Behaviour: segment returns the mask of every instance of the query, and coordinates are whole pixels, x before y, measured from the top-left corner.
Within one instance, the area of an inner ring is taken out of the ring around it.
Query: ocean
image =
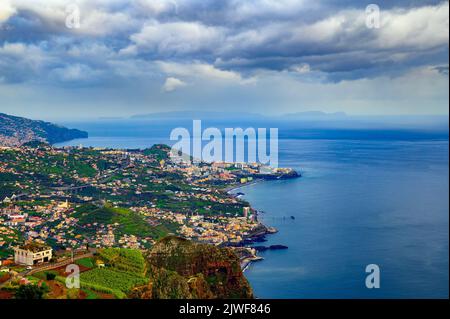
[[[303,174],[299,179],[270,181],[242,187],[240,191],[253,207],[261,211],[260,218],[267,225],[276,227],[280,232],[268,236],[264,245],[282,244],[288,246],[288,250],[271,250],[260,253],[264,260],[252,264],[245,273],[258,298],[449,298],[449,141],[445,136],[400,131],[372,132],[352,130],[342,134],[335,131],[307,130],[285,131],[280,126],[279,157],[280,166],[294,168]],[[154,125],[126,123],[119,125],[104,121],[100,123],[70,123],[70,126],[87,130],[90,134],[90,139],[73,141],[59,145],[76,145],[127,148],[144,148],[156,143],[169,143],[169,128],[174,128],[173,123],[158,123]],[[377,264],[380,270],[380,289],[366,289],[366,266],[370,264]]]

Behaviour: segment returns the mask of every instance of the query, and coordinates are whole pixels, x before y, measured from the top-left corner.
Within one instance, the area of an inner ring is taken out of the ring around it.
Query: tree
[[[18,299],[43,299],[43,297],[46,292],[46,291],[45,287],[40,287],[36,285],[28,284],[30,285],[21,285],[18,289],[15,294],[15,298]]]
[[[56,274],[55,273],[47,272],[46,275],[46,279],[49,280],[54,280],[56,278]]]

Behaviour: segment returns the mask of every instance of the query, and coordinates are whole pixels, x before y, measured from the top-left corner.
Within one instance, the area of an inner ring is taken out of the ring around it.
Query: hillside
[[[86,205],[77,209],[77,211],[73,216],[79,219],[78,224],[83,228],[78,230],[83,234],[87,236],[91,233],[95,233],[96,227],[91,225],[97,224],[105,224],[109,225],[117,223],[119,225],[115,230],[116,236],[129,235],[157,238],[161,238],[170,233],[176,232],[179,224],[167,221],[161,222],[157,225],[150,225],[143,216],[127,208],[123,208],[103,207],[99,208],[92,205]]]
[[[66,272],[65,266],[38,272],[26,278],[33,284],[40,284],[50,288],[45,293],[45,298],[56,299],[165,299],[253,299],[252,290],[240,268],[238,258],[230,249],[192,242],[178,237],[169,236],[159,241],[151,250],[144,250],[120,248],[103,248],[97,249],[93,256],[79,259],[75,261],[81,271],[80,280],[81,290],[65,288],[66,277],[71,273]],[[17,276],[9,285],[8,298],[12,297],[21,286]]]
[[[70,129],[47,122],[32,120],[0,113],[0,146],[18,146],[31,141],[39,141],[51,144],[57,143],[79,138],[87,138],[89,133],[74,129]]]
[[[134,298],[171,299],[236,299],[246,299],[253,298],[253,292],[247,280],[241,270],[239,260],[233,251],[227,248],[221,248],[211,245],[197,243],[173,236],[169,236],[157,242],[147,255],[147,261],[150,266],[151,279],[149,285],[134,290]]]

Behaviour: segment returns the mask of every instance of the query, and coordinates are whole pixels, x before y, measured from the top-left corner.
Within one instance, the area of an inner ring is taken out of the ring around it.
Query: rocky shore
[[[241,269],[245,272],[252,262],[260,261],[265,258],[256,255],[260,252],[270,250],[275,250],[288,249],[288,247],[283,245],[260,246],[252,246],[256,243],[261,243],[266,241],[265,235],[275,234],[279,231],[276,228],[264,225],[260,222],[257,227],[254,228],[253,231],[246,236],[241,243],[240,247],[235,247],[235,251],[241,261]],[[224,190],[229,193],[245,186],[252,185],[265,180],[273,180],[298,178],[302,175],[294,170],[290,169],[285,173],[275,176],[272,174],[263,175],[259,174],[257,178],[253,181],[236,185],[232,185]],[[239,192],[234,196],[240,197],[246,194]]]

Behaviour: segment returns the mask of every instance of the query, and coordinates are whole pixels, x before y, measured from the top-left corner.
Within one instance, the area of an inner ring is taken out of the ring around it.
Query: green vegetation
[[[240,268],[239,258],[229,248],[220,248],[215,246],[196,243],[174,236],[168,236],[155,244],[146,257],[150,267],[151,287],[140,287],[134,290],[137,297],[148,294],[150,289],[153,298],[185,298],[189,299],[230,298],[253,298],[253,293]]]
[[[148,283],[148,279],[126,272],[119,271],[106,268],[98,268],[100,269],[95,269],[82,273],[80,277],[82,285],[85,284],[92,286],[93,285],[95,286],[108,288],[121,291],[125,293],[129,292],[132,288],[139,285],[143,285]]]
[[[66,298],[69,299],[78,299],[80,294],[80,290],[79,289],[71,288],[73,289],[68,289],[66,292]]]
[[[75,262],[78,265],[83,266],[87,268],[94,268],[94,263],[92,259],[93,258],[82,258],[84,259],[80,259]]]
[[[26,276],[26,279],[33,284],[38,284],[40,281],[40,279],[34,276]]]
[[[238,216],[242,214],[242,210],[246,203],[230,204],[226,204],[203,200],[198,199],[189,201],[176,201],[168,199],[159,198],[157,202],[157,207],[163,209],[188,213],[195,212],[202,215],[209,216],[223,216],[227,215],[232,216]]]
[[[99,251],[99,257],[106,263],[110,266],[116,269],[140,276],[145,276],[146,268],[146,263],[144,258],[141,252],[137,250],[121,248],[109,248],[107,249],[103,249]]]
[[[155,157],[158,161],[163,160],[167,160],[168,158],[168,151],[170,151],[170,149],[168,146],[164,145],[154,145],[149,149],[144,150],[144,155],[151,156]]]
[[[109,248],[99,250],[98,254],[98,258],[104,261],[108,266],[104,268],[96,268],[82,273],[80,277],[82,289],[90,289],[102,293],[112,294],[119,298],[123,298],[136,286],[144,285],[148,283],[148,278],[146,278],[146,262],[141,252],[137,250],[118,248]],[[81,259],[81,263],[86,264],[93,261],[89,259]]]
[[[56,274],[51,272],[47,272],[46,275],[46,279],[49,280],[54,280],[56,278]]]
[[[7,249],[1,248],[0,251],[0,258],[8,257],[12,255],[13,255],[13,250],[11,249]]]
[[[0,199],[2,199],[6,197],[11,197],[12,195],[17,193],[20,192],[20,189],[15,186],[11,185],[3,184],[4,185],[0,185]],[[5,183],[7,182],[9,181],[5,181]],[[1,178],[0,181],[2,181]]]
[[[38,272],[34,274],[33,273],[33,277],[35,277],[41,280],[54,280],[58,274],[56,271],[52,270],[47,270],[49,271],[44,271]],[[48,279],[49,277],[54,279]]]
[[[30,285],[20,285],[15,294],[15,298],[18,299],[43,299],[44,295],[48,292],[48,287],[44,285],[40,286],[32,284],[28,284]]]
[[[112,224],[117,223],[119,224],[118,231],[119,234],[125,234],[139,236],[157,238],[155,239],[161,238],[172,232],[176,231],[178,225],[172,223],[166,222],[156,226],[151,226],[145,221],[143,216],[126,208],[120,208],[104,207],[98,208],[92,205],[87,205],[77,210],[77,213],[73,216],[80,219],[79,223],[83,225],[96,223],[103,224]]]
[[[119,299],[123,299],[127,297],[127,295],[120,290],[107,287],[86,282],[81,282],[81,287],[84,289],[89,289],[99,293],[109,294],[114,296]]]
[[[81,291],[67,291],[66,298],[103,298],[112,295],[118,298],[134,297],[141,288],[143,297],[164,298],[205,298],[250,297],[252,293],[240,270],[239,260],[226,249],[192,244],[188,241],[171,237],[156,244],[154,240],[178,233],[182,224],[186,226],[182,233],[193,238],[202,236],[211,242],[222,239],[220,235],[215,238],[209,238],[197,228],[216,229],[226,235],[234,230],[226,229],[227,217],[242,216],[243,207],[249,204],[237,200],[218,188],[216,184],[226,183],[216,169],[209,170],[206,164],[201,170],[175,165],[168,156],[169,146],[157,145],[144,151],[134,150],[123,151],[86,148],[70,148],[60,149],[38,144],[12,150],[0,150],[0,161],[2,165],[0,176],[0,198],[15,194],[16,211],[28,215],[27,220],[33,222],[34,237],[63,252],[58,258],[69,257],[71,251],[66,248],[85,249],[89,247],[122,246],[148,248],[152,246],[153,258],[144,258],[142,251],[122,248],[98,248],[93,257],[81,259],[75,262],[81,267]],[[62,269],[37,273],[27,277],[34,283],[49,282],[54,291],[49,296],[65,296],[52,280],[65,282]],[[27,225],[9,226],[4,225],[0,241],[6,244],[0,248],[0,256],[11,244],[23,239],[21,234],[29,230]],[[205,215],[203,225],[189,216]],[[244,223],[238,231],[247,232],[253,225]],[[25,292],[23,296],[39,297],[39,293]],[[10,210],[6,201],[0,207]],[[216,223],[218,227],[213,227],[210,223]],[[68,206],[62,205],[67,199]]]
[[[15,181],[17,178],[17,176],[15,174],[11,173],[6,173],[0,172],[0,181],[9,182]]]
[[[87,289],[81,289],[86,295],[86,299],[98,299],[99,297],[96,293],[91,290]]]
[[[70,129],[44,121],[37,121],[15,116],[8,115],[0,112],[0,137],[1,139],[14,145],[20,145],[28,142],[30,146],[34,146],[39,147],[42,140],[52,144],[66,141],[78,138],[87,138],[89,133],[74,129]]]

